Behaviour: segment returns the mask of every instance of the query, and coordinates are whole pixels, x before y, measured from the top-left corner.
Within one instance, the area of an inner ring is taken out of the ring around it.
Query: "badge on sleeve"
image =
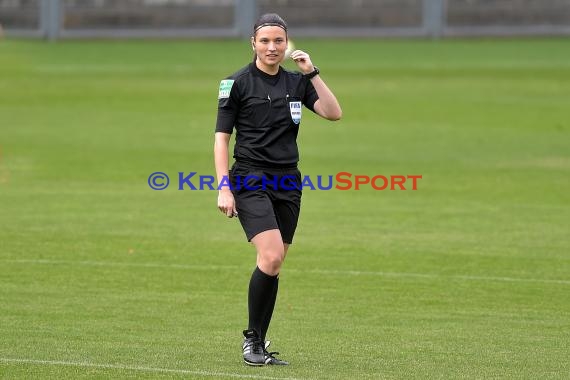
[[[232,86],[233,86],[235,80],[231,80],[227,79],[229,80],[223,80],[220,82],[218,99],[222,99],[229,98]]]
[[[301,120],[302,114],[302,102],[300,101],[290,101],[289,104],[291,116],[292,119],[295,124],[299,124]]]

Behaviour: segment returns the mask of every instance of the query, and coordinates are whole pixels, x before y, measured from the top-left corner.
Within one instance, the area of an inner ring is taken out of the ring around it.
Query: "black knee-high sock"
[[[271,276],[266,274],[257,267],[252,274],[249,286],[248,300],[249,318],[249,329],[254,329],[258,334],[261,337],[263,329],[264,319],[270,303],[274,302],[272,296],[277,278],[277,276]]]
[[[279,283],[279,279],[277,276],[274,285],[274,287],[271,299],[271,301],[268,305],[268,309],[266,310],[265,315],[263,322],[261,334],[261,337],[262,341],[265,341],[266,334],[268,330],[271,320],[276,301],[278,290]]]

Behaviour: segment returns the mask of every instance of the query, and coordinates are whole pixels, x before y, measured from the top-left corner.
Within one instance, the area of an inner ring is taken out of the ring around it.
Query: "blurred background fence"
[[[531,35],[570,35],[570,0],[315,0],[311,1],[305,0],[0,0],[0,22],[7,36],[23,36],[52,39],[65,38],[127,38],[146,37],[154,38],[169,37],[248,37],[257,15],[268,12],[276,12],[283,16],[290,25],[294,36],[343,37],[373,37],[377,36],[394,37],[498,36]]]

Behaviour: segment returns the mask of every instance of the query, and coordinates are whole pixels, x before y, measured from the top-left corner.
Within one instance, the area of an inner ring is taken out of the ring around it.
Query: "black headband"
[[[283,25],[279,23],[275,22],[265,22],[267,23],[263,23],[254,29],[254,34],[260,29],[263,27],[270,26],[277,26],[281,28],[286,32],[287,32],[287,28]]]

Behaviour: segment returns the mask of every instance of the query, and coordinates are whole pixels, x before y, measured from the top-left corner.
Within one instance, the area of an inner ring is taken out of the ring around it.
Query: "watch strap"
[[[318,67],[314,66],[314,69],[311,73],[305,74],[305,76],[307,79],[311,79],[317,75],[321,74],[320,73],[320,69],[319,71]]]

